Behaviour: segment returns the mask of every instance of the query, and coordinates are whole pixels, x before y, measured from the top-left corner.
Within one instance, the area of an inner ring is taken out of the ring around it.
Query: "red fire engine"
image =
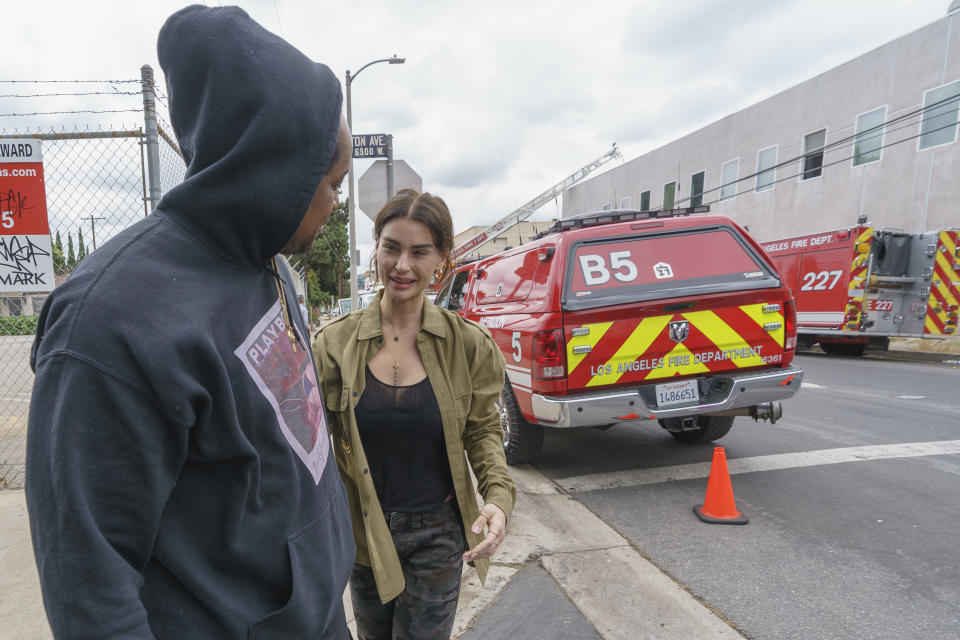
[[[855,227],[768,242],[763,247],[796,296],[799,347],[809,347],[818,342],[827,353],[861,355],[867,346],[886,350],[891,336],[939,337],[957,334],[960,299],[960,231],[950,230],[911,234],[893,230],[877,229],[863,223]]]

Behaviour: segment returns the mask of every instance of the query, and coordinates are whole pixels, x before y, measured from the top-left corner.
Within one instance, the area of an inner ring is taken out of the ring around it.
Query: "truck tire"
[[[543,427],[526,421],[519,409],[515,395],[509,382],[507,381],[496,404],[504,434],[502,442],[508,465],[512,465],[533,462],[541,451],[543,440]]]
[[[696,428],[684,430],[671,430],[672,426],[683,419],[675,418],[659,421],[660,425],[665,429],[678,441],[688,443],[704,443],[717,440],[725,436],[733,426],[734,416],[707,416],[701,415],[696,417]]]
[[[822,343],[821,341],[820,345],[824,352],[829,355],[850,356],[859,357],[864,355],[865,344],[849,343]]]

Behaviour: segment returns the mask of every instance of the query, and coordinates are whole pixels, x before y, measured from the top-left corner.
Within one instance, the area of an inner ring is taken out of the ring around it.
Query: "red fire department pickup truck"
[[[738,414],[774,422],[781,416],[780,400],[793,396],[800,387],[803,372],[792,365],[796,339],[794,299],[763,250],[731,219],[715,215],[690,215],[709,211],[701,207],[660,211],[607,211],[564,219],[529,243],[459,267],[440,286],[435,302],[487,327],[504,354],[508,378],[499,402],[508,463],[532,461],[542,448],[543,428],[596,427],[655,420],[676,439],[685,442],[708,442],[725,436]]]

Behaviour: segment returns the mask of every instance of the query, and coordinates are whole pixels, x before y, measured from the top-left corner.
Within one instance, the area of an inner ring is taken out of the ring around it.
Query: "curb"
[[[960,365],[960,354],[935,352],[911,351],[868,352],[864,356],[880,359],[885,359],[920,362],[937,362],[950,365]]]
[[[638,638],[656,638],[660,640],[746,640],[739,632],[647,559],[626,539],[578,501],[528,464],[509,469],[518,487],[518,498],[501,551],[492,561],[486,587],[481,587],[474,571],[465,572],[453,637],[457,638],[475,625],[486,612],[501,605],[500,593],[517,573],[529,564],[539,564],[553,577],[563,594],[595,629],[603,640],[634,640]]]

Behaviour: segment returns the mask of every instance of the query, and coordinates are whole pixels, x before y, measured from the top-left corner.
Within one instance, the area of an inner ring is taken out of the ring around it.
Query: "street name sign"
[[[357,134],[353,136],[353,158],[388,158],[387,139],[387,134]]]

